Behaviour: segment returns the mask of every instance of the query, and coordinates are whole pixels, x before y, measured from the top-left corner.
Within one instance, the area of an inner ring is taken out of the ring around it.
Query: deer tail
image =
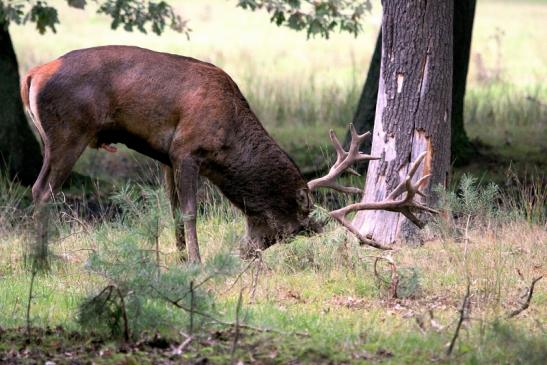
[[[21,81],[21,86],[20,91],[23,104],[25,108],[25,109],[30,110],[29,91],[30,89],[32,76],[30,72],[25,75]]]

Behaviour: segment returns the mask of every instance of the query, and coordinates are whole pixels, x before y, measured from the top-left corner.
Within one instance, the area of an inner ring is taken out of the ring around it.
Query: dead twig
[[[189,311],[190,316],[189,331],[189,335],[192,336],[193,334],[194,324],[194,320],[193,316],[194,312],[194,283],[192,280],[190,283],[190,313]]]
[[[450,356],[452,352],[459,334],[461,328],[463,323],[467,318],[467,311],[470,294],[470,282],[468,281],[466,289],[466,293],[463,300],[462,305],[459,311],[460,315],[454,334],[450,343],[447,352],[447,356]]]
[[[239,321],[241,309],[242,308],[243,292],[245,288],[242,288],[239,294],[236,310],[235,330],[234,339],[231,350],[231,363],[234,363],[235,352],[236,352],[238,342],[240,335],[240,319]]]
[[[529,308],[533,294],[536,283],[544,277],[540,276],[534,279],[533,278],[530,288],[529,288],[526,300],[522,305],[521,307],[509,313],[507,318],[509,319],[514,317],[518,315],[524,311]]]
[[[218,319],[207,313],[202,312],[197,310],[193,310],[181,304],[180,303],[181,299],[177,299],[175,300],[171,299],[152,286],[150,286],[160,297],[176,307],[185,311],[189,313],[192,312],[196,315],[198,315],[207,319],[214,323],[225,326],[230,327],[234,327],[236,323],[223,321]],[[240,329],[246,329],[258,332],[269,333],[274,333],[284,335],[292,334],[297,335],[303,337],[309,337],[309,333],[297,332],[288,333],[270,328],[266,328],[256,327],[248,324],[240,323],[239,326]]]
[[[359,256],[360,259],[367,258],[375,258],[373,268],[375,277],[380,281],[384,282],[384,283],[389,285],[389,291],[388,291],[390,299],[397,299],[397,291],[399,283],[399,276],[396,265],[394,261],[391,257],[387,256],[381,256],[367,255],[365,256]],[[391,273],[391,278],[389,281],[384,279],[378,272],[378,263],[380,260],[384,260],[390,265]]]
[[[120,309],[121,309],[124,328],[124,338],[126,342],[130,342],[130,334],[129,323],[126,309],[125,304],[125,300],[123,295],[119,287],[115,286],[115,289],[118,296],[120,300]]]
[[[188,336],[190,337],[187,337],[185,341],[184,341],[172,351],[172,355],[181,355],[183,352],[190,344],[193,341],[194,337],[192,336]]]
[[[256,290],[258,286],[258,281],[260,273],[262,270],[264,264],[262,256],[261,252],[260,254],[259,252],[258,259],[256,266],[256,271],[253,276],[252,281],[250,293],[250,300],[254,300],[256,292]]]
[[[256,260],[257,257],[253,257],[253,258],[245,267],[236,277],[234,281],[229,287],[229,288],[225,290],[223,294],[225,294],[229,292],[230,290],[234,288],[234,287],[241,278],[249,269]]]
[[[33,293],[35,278],[37,274],[37,267],[36,269],[34,262],[33,264],[30,283],[28,299],[27,306],[26,314],[27,332],[28,340],[30,340],[31,336],[31,318],[30,320],[31,305],[33,298]]]
[[[388,293],[390,299],[397,299],[397,292],[399,281],[399,277],[396,266],[394,262],[391,258],[379,256],[375,258],[374,265],[374,274],[379,280],[383,280],[379,274],[377,270],[377,265],[379,260],[383,260],[387,261],[390,266],[391,272],[391,279],[389,283],[385,282],[390,285]]]

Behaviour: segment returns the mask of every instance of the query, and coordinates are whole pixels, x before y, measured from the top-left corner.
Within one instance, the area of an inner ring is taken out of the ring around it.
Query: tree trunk
[[[377,99],[381,60],[381,29],[377,38],[375,49],[369,66],[365,82],[353,120],[353,124],[359,134],[361,134],[372,130],[374,125],[375,111]],[[372,143],[370,139],[361,144],[360,150],[365,153],[370,153]],[[349,129],[346,135],[344,144],[347,149],[351,141],[351,135]],[[359,170],[364,171],[368,165],[368,162],[360,164],[357,168]]]
[[[467,164],[477,151],[470,142],[464,128],[464,103],[472,37],[476,0],[459,0],[454,2],[454,32],[453,36],[454,46],[453,80],[452,91],[452,135],[451,144],[452,158],[455,164],[460,166]]]
[[[432,186],[448,184],[450,160],[450,137],[453,49],[452,39],[453,25],[453,0],[426,1],[422,0],[410,0],[403,3],[393,0],[384,0],[382,30],[382,56],[380,78],[372,145],[372,154],[382,158],[369,163],[363,201],[377,201],[385,198],[406,174],[410,163],[423,151],[429,152],[415,177],[432,174],[424,190],[430,192]],[[353,222],[363,235],[369,235],[380,243],[389,244],[401,239],[412,239],[415,230],[401,214],[383,211],[364,211],[357,214]]]
[[[25,185],[32,185],[40,170],[42,159],[39,145],[27,121],[23,108],[20,96],[18,64],[7,26],[0,19],[0,138],[0,172],[6,174],[9,178],[18,180]]]
[[[460,166],[467,164],[476,152],[465,131],[464,124],[464,102],[473,28],[476,0],[455,1],[453,26],[454,32],[452,103],[452,137],[451,144],[452,158],[455,165]],[[365,84],[357,108],[353,123],[360,134],[373,129],[380,71],[381,49],[381,31],[370,63]],[[371,148],[371,142],[365,142],[361,147],[362,152],[369,153]],[[362,173],[369,163],[364,163],[356,167]],[[348,129],[345,141],[345,147],[349,146],[350,134]]]

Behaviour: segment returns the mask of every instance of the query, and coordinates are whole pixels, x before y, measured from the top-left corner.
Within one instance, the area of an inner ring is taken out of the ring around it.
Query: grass
[[[514,319],[505,319],[507,313],[521,305],[522,296],[533,278],[543,273],[547,254],[547,235],[543,227],[527,222],[525,213],[514,205],[498,205],[495,197],[487,201],[479,200],[485,194],[478,190],[467,202],[469,208],[453,211],[459,218],[452,222],[448,231],[434,224],[429,229],[447,233],[421,247],[404,247],[390,254],[401,274],[412,270],[417,275],[410,284],[409,295],[402,299],[389,299],[387,291],[374,275],[373,264],[377,251],[360,247],[332,222],[320,236],[298,237],[289,243],[276,245],[264,252],[261,270],[256,263],[239,277],[235,274],[223,280],[209,282],[206,290],[214,295],[218,317],[226,321],[234,321],[239,293],[244,293],[240,318],[252,325],[281,331],[285,335],[243,333],[235,357],[245,362],[258,359],[268,363],[332,363],[377,361],[396,364],[438,361],[464,363],[541,363],[546,357],[543,319],[547,314],[547,293],[544,282],[539,282],[530,308]],[[56,221],[59,239],[53,241],[51,245],[55,259],[50,272],[36,280],[31,316],[33,326],[52,329],[62,325],[66,332],[81,330],[75,320],[78,305],[89,292],[101,287],[102,279],[86,269],[90,250],[102,250],[126,240],[134,240],[141,226],[134,223],[153,215],[146,210],[141,216],[131,220],[120,217],[112,221],[81,224],[65,216]],[[25,243],[24,226],[17,226],[8,232],[0,249],[0,324],[8,329],[24,325],[30,278],[23,259]],[[243,234],[243,217],[214,191],[207,191],[198,226],[201,249],[205,262],[227,248],[236,256],[238,243]],[[193,344],[181,359],[208,357],[213,362],[230,363],[233,329],[220,327],[220,340]],[[167,268],[178,264],[169,210],[162,202],[159,240],[162,265]],[[450,340],[466,286],[467,277],[471,283],[471,319],[466,322],[452,358],[445,357],[446,345]],[[105,363],[113,363],[152,349],[126,349],[124,355],[117,346],[104,342],[90,354]],[[172,308],[158,313],[175,323],[179,312]],[[114,346],[110,357],[100,358],[97,354],[106,347]],[[179,341],[171,329],[162,332],[175,345]],[[137,244],[142,250],[151,247],[144,234]],[[2,345],[8,347],[23,340],[24,333]],[[74,341],[61,335],[64,346],[70,349]],[[389,279],[387,267],[380,266],[380,274]],[[172,358],[171,352],[157,354],[161,359]],[[542,201],[532,202],[540,207],[545,206],[545,196]],[[296,332],[308,334],[302,338]],[[71,211],[65,206],[61,211]]]
[[[180,339],[171,332],[167,350],[151,345],[153,334],[143,334],[143,343],[129,348],[72,332],[82,330],[75,320],[78,304],[102,282],[85,268],[91,249],[98,250],[135,232],[135,226],[122,223],[116,206],[103,222],[90,220],[62,203],[51,246],[55,259],[49,274],[37,277],[31,320],[43,344],[27,343],[24,327],[30,277],[23,257],[29,239],[28,192],[0,178],[0,327],[0,362],[12,350],[28,349],[27,359],[69,361],[57,354],[70,351],[78,362],[92,361],[103,364],[209,360],[218,363],[231,363],[234,358],[245,362],[284,363],[487,363],[544,364],[546,356],[545,325],[547,298],[545,279],[538,283],[530,308],[514,319],[505,319],[507,312],[520,306],[523,294],[533,278],[544,273],[547,260],[544,175],[547,132],[546,97],[547,55],[541,32],[547,8],[545,1],[479,1],[470,67],[465,127],[484,155],[464,170],[455,171],[455,182],[468,170],[485,182],[496,180],[508,193],[497,199],[494,211],[504,214],[473,217],[469,226],[461,215],[444,228],[444,235],[419,247],[404,247],[390,255],[399,269],[408,293],[405,299],[389,299],[387,287],[374,276],[372,257],[380,253],[358,246],[338,227],[331,222],[319,237],[298,237],[289,243],[276,245],[265,252],[254,295],[256,263],[229,289],[236,275],[206,287],[214,296],[220,319],[234,321],[239,293],[244,288],[242,316],[248,324],[280,330],[284,335],[244,331],[233,356],[233,328],[215,327],[180,356],[171,354]],[[70,9],[58,0],[61,22],[58,35],[39,36],[31,27],[10,27],[22,71],[73,49],[104,44],[132,44],[196,57],[220,65],[235,79],[270,133],[292,154],[303,169],[322,167],[328,150],[327,130],[334,127],[340,137],[353,114],[379,26],[380,7],[377,1],[361,36],[334,35],[331,40],[305,39],[305,35],[271,25],[265,13],[250,13],[234,7],[234,2],[220,1],[186,1],[177,6],[183,16],[190,19],[193,32],[189,41],[170,31],[161,37],[110,31],[105,17]],[[198,230],[202,255],[207,260],[226,248],[235,255],[244,230],[243,216],[212,190],[203,190]],[[156,173],[156,166],[123,149],[115,155],[89,150],[78,164],[78,171],[120,184],[128,178],[147,180]],[[445,356],[465,291],[467,277],[471,283],[471,319],[465,322],[453,356]],[[162,263],[167,267],[177,266],[171,220],[167,209],[162,214],[163,228],[159,239]],[[103,182],[95,189],[102,192],[94,205],[109,206],[112,193],[121,190]],[[67,202],[79,201],[77,191],[65,193]],[[381,266],[381,274],[389,278],[388,266]],[[144,248],[149,245],[144,237],[138,244]],[[295,331],[306,332],[308,336],[295,335]],[[169,316],[182,315],[171,309]],[[145,176],[134,174],[145,169]]]
[[[162,37],[110,30],[108,19],[94,13],[94,3],[88,3],[89,11],[84,12],[67,7],[64,1],[52,1],[60,10],[61,23],[57,34],[40,35],[30,26],[11,26],[11,30],[22,73],[37,64],[45,62],[73,49],[108,44],[136,45],[162,51],[178,53],[209,61],[225,69],[238,84],[267,129],[305,171],[323,167],[322,151],[329,150],[327,132],[332,127],[341,135],[353,117],[380,23],[381,7],[378,1],[373,2],[373,11],[365,20],[363,34],[356,38],[345,34],[334,34],[331,39],[306,39],[305,34],[271,25],[265,12],[254,13],[235,7],[235,1],[212,0],[199,1],[172,2],[185,19],[189,19],[193,31],[189,41],[182,35],[168,31]],[[547,73],[547,56],[540,31],[547,13],[547,4],[539,1],[479,1],[477,8],[468,86],[466,125],[470,137],[493,147],[486,153],[509,161],[526,162],[531,153],[534,163],[544,163],[547,118],[545,104],[547,93],[544,83]],[[87,151],[76,167],[79,172],[107,179],[117,176],[122,181],[143,165],[142,159],[127,151],[113,155],[95,151]],[[490,164],[480,161],[488,167],[489,178],[503,179]],[[470,171],[481,172],[480,167],[471,167]]]

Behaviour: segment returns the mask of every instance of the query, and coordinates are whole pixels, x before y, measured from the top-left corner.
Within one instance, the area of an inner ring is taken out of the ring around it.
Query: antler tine
[[[412,178],[417,170],[419,166],[426,156],[427,155],[427,151],[423,151],[416,159],[411,165],[407,174],[407,178],[408,177]]]
[[[355,236],[359,240],[361,245],[367,245],[382,250],[393,250],[393,247],[385,246],[373,240],[368,238],[361,234],[355,226],[351,222],[346,219],[346,214],[343,213],[341,209],[330,213],[330,215]]]
[[[344,186],[340,184],[336,183],[333,183],[328,186],[329,187],[340,192],[354,194],[361,194],[362,192],[362,190],[360,188],[348,186]]]
[[[433,175],[429,174],[422,177],[414,184],[416,193],[421,196],[425,198],[427,196],[419,189],[423,182],[424,182],[430,178]]]
[[[354,156],[355,161],[370,160],[377,160],[381,157],[375,157],[368,154],[362,153],[359,150],[361,145],[365,140],[371,136],[371,132],[369,131],[359,135],[352,123],[351,125],[350,123],[351,142],[349,150],[349,155]]]
[[[313,190],[319,187],[327,187],[346,193],[362,193],[361,189],[353,187],[347,187],[339,184],[334,180],[345,171],[355,175],[359,175],[356,171],[351,168],[351,165],[357,161],[368,159],[376,159],[373,157],[359,152],[360,146],[364,140],[370,136],[370,131],[363,134],[358,134],[353,125],[350,123],[351,143],[348,151],[345,150],[332,129],[328,132],[337,154],[337,159],[329,171],[328,174],[323,177],[312,180],[308,183],[308,189]]]
[[[405,190],[405,189],[407,178],[405,178],[405,180],[399,183],[391,193],[387,196],[386,200],[393,200],[403,193]]]
[[[336,153],[337,153],[337,159],[333,167],[341,163],[347,155],[348,154],[344,149],[342,145],[338,139],[333,129],[329,130],[329,135],[333,145],[334,145]]]
[[[352,147],[353,145],[354,140],[357,147],[357,148],[361,145],[364,140],[370,136],[370,131],[368,131],[362,134],[358,134],[353,124],[351,123],[349,124],[352,143],[351,142]]]
[[[361,176],[361,174],[352,168],[350,167],[346,169],[347,172],[355,176]]]
[[[402,214],[413,223],[421,229],[422,228],[425,226],[425,223],[415,216],[410,209],[406,209],[399,212]]]
[[[417,188],[431,175],[427,175],[419,179],[417,183],[413,185],[410,183],[412,178],[416,172],[421,163],[427,155],[427,151],[423,151],[411,165],[405,178],[402,182],[398,184],[392,192],[388,195],[387,199],[395,199],[405,191],[410,192],[409,186],[413,192],[413,195],[416,194],[423,196],[425,195]]]
[[[413,186],[410,175],[409,177],[408,175],[405,180],[405,186],[407,194],[403,201],[405,201],[409,202],[412,201],[416,193],[416,191],[415,186]]]

